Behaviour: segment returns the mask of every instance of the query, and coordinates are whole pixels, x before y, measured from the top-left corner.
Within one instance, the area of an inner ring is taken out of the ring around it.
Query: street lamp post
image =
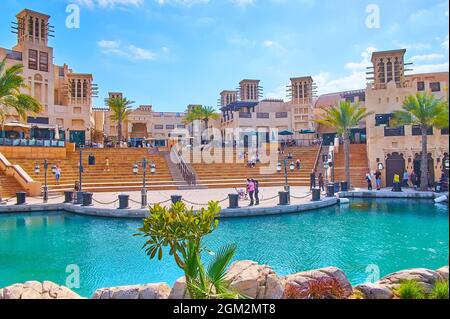
[[[143,186],[141,192],[141,207],[144,208],[147,206],[147,199],[146,180],[146,175],[147,159],[144,157],[142,161],[143,180]]]
[[[83,150],[81,146],[80,145],[79,160],[79,191],[81,194],[82,190],[82,175],[83,171],[82,154]]]
[[[46,159],[44,159],[43,168],[44,166],[44,178],[43,197],[43,202],[46,203],[48,202],[48,179],[47,177],[48,163]],[[35,174],[37,174],[37,176],[40,172],[40,168],[39,164],[36,164],[35,167]]]

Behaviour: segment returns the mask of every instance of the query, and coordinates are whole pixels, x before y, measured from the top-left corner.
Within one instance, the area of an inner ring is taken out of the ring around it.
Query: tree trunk
[[[345,181],[347,182],[348,188],[349,190],[350,188],[350,141],[348,132],[345,132],[343,136],[344,140],[344,155],[345,175]]]
[[[422,140],[421,142],[422,144],[421,165],[420,166],[421,173],[420,188],[421,191],[426,191],[428,188],[428,162],[427,141],[427,127],[423,125],[421,126]]]
[[[118,142],[121,143],[122,139],[122,121],[120,117],[119,116],[118,123]]]

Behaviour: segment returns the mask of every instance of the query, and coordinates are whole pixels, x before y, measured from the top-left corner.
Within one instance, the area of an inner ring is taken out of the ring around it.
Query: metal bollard
[[[335,182],[334,185],[334,193],[338,193],[340,190],[340,186],[339,182]]]
[[[342,181],[340,184],[341,188],[341,191],[344,192],[348,191],[348,183],[346,181]]]
[[[239,201],[239,195],[237,194],[230,194],[228,195],[229,199],[229,207],[227,208],[239,208],[238,199]]]
[[[334,195],[334,184],[331,183],[327,185],[327,197],[333,197]]]
[[[279,194],[279,205],[289,205],[290,201],[289,194],[289,192],[285,191],[280,191]]]
[[[93,193],[85,192],[84,191],[82,198],[83,196],[82,200],[83,200],[82,206],[90,206],[94,205],[92,203],[92,199]]]
[[[17,192],[16,195],[17,202],[16,205],[22,205],[26,204],[26,192]]]
[[[117,209],[128,209],[129,207],[129,195],[123,194],[119,195],[118,194],[119,202],[119,208]]]
[[[80,204],[80,206],[83,202],[83,192],[78,191],[77,193],[76,191],[76,204]]]
[[[71,203],[73,200],[73,191],[64,191],[64,195],[65,199],[64,198],[64,203]]]
[[[171,200],[173,204],[178,203],[176,202],[181,202],[182,198],[182,196],[180,195],[171,195]]]
[[[312,201],[320,201],[320,192],[321,192],[320,188],[313,188],[312,191]]]

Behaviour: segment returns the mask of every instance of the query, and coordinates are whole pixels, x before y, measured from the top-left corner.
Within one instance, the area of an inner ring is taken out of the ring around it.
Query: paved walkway
[[[147,193],[148,199],[148,203],[151,204],[162,202],[161,206],[170,206],[170,195],[181,195],[186,204],[196,209],[207,206],[208,201],[213,200],[219,200],[221,208],[227,208],[229,204],[228,199],[228,194],[236,194],[236,189],[232,188],[226,188],[222,189],[208,189],[186,190],[165,190],[153,191],[149,190]],[[140,201],[141,195],[140,191],[134,191],[125,193],[117,192],[101,192],[93,194],[93,208],[106,208],[115,209],[119,207],[118,199],[118,195],[123,194],[131,195],[129,203],[130,209],[136,209],[141,208]],[[278,193],[284,189],[281,187],[268,187],[264,188],[260,188],[259,199],[260,197],[260,205],[257,207],[270,207],[277,206],[279,202]],[[311,195],[309,191],[309,187],[293,186],[291,189],[291,205],[302,204],[311,201]],[[48,203],[51,204],[61,203],[65,200],[63,195],[55,195],[49,197]],[[42,197],[38,198],[27,197],[27,204],[42,204]],[[249,206],[250,200],[239,200],[239,206],[244,207]],[[17,199],[13,198],[8,201],[7,205],[15,205]]]

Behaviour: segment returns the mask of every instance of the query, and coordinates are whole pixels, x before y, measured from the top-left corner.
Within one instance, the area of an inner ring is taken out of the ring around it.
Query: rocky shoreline
[[[230,283],[230,287],[241,294],[254,299],[309,299],[312,287],[316,287],[317,291],[324,291],[323,287],[331,287],[322,298],[351,299],[391,299],[395,298],[394,290],[405,280],[414,280],[418,282],[425,292],[430,292],[436,282],[449,279],[449,265],[435,270],[419,268],[404,270],[392,273],[384,277],[375,283],[368,283],[352,287],[343,271],[335,267],[329,267],[282,276],[278,276],[269,266],[259,264],[249,260],[235,262],[230,266],[225,279]],[[139,285],[114,287],[97,289],[90,299],[183,299],[188,298],[184,277],[180,277],[174,284],[171,289],[167,283],[154,283]],[[29,281],[24,283],[19,283],[0,289],[0,299],[86,299],[66,287],[47,281],[42,283],[35,281]]]

